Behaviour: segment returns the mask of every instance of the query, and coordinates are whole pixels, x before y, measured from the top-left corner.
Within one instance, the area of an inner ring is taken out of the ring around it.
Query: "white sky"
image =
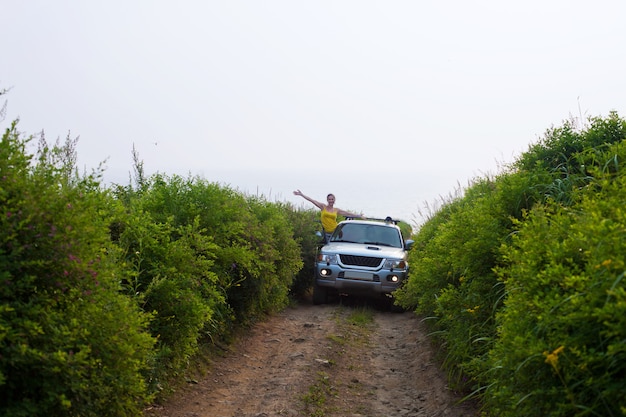
[[[419,212],[477,176],[493,173],[524,151],[550,128],[571,117],[607,116],[611,109],[626,117],[626,2],[622,0],[532,0],[513,2],[491,0],[387,1],[156,1],[2,0],[0,6],[0,88],[9,89],[4,127],[19,116],[19,130],[32,135],[44,130],[49,141],[79,136],[78,162],[90,171],[106,160],[105,181],[127,184],[132,170],[133,143],[148,173],[192,174],[248,192],[313,208],[291,192],[298,189],[322,201],[328,192],[336,193],[338,207],[374,217],[390,216],[419,221]]]

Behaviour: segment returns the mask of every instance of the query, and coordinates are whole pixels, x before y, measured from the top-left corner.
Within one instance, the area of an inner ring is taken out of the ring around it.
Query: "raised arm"
[[[366,217],[362,214],[357,214],[347,211],[341,209],[335,208],[337,211],[337,213],[345,217],[358,218],[365,219]]]
[[[313,204],[321,210],[324,208],[324,204],[305,195],[299,190],[297,190],[292,193],[295,195],[300,196],[302,197]]]

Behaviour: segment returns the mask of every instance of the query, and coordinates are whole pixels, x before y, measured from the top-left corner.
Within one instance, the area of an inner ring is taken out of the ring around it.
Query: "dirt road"
[[[287,416],[328,417],[364,416],[373,417],[421,417],[425,416],[476,417],[478,410],[470,403],[458,404],[459,396],[447,388],[445,376],[436,365],[433,348],[419,319],[412,312],[392,313],[368,306],[339,304],[318,306],[303,302],[253,327],[247,336],[234,345],[229,353],[212,364],[209,373],[188,385],[164,404],[152,407],[146,411],[146,417],[264,417]]]

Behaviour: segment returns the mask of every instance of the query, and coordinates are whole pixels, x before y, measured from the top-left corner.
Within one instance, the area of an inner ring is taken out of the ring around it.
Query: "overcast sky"
[[[0,0],[0,88],[9,89],[4,127],[19,116],[19,130],[31,135],[44,130],[48,140],[77,136],[79,164],[89,171],[105,161],[105,182],[128,184],[132,168],[132,150],[135,145],[147,173],[195,175],[250,193],[313,208],[291,192],[297,189],[322,201],[328,192],[336,193],[338,207],[362,212],[371,217],[390,215],[408,220],[419,219],[419,212],[475,177],[498,172],[499,167],[514,160],[549,129],[572,117],[606,116],[613,109],[626,118],[626,2],[622,0],[528,0],[523,2],[451,0],[425,1],[158,1]]]

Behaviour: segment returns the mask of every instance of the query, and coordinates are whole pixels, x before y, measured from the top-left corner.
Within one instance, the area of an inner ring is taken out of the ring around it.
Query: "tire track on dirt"
[[[217,359],[206,376],[195,385],[190,385],[161,405],[148,410],[147,415],[157,417],[194,417],[301,416],[299,397],[314,381],[316,368],[323,364],[329,345],[326,335],[333,332],[336,323],[331,318],[332,306],[314,307],[310,305],[302,305],[295,308],[290,308],[254,326],[246,336],[240,340],[224,358]]]
[[[393,313],[372,309],[373,321],[366,328],[354,327],[345,320],[357,307],[334,305],[315,306],[304,302],[253,326],[248,333],[238,341],[224,357],[215,359],[206,375],[193,384],[188,384],[161,405],[155,405],[145,412],[146,417],[253,417],[298,416],[333,417],[436,417],[473,417],[479,414],[471,404],[458,405],[459,396],[447,388],[445,376],[438,368],[435,361],[435,354],[422,322],[412,313]],[[318,405],[307,406],[305,399],[320,384],[326,385],[324,397]]]
[[[444,373],[438,368],[435,350],[428,336],[426,327],[414,313],[406,312],[401,314],[383,313],[375,315],[377,330],[373,333],[371,342],[374,347],[371,356],[371,367],[374,371],[373,379],[377,381],[376,398],[372,404],[373,416],[432,417],[472,417],[478,415],[474,404],[457,404],[461,396],[449,389]]]

